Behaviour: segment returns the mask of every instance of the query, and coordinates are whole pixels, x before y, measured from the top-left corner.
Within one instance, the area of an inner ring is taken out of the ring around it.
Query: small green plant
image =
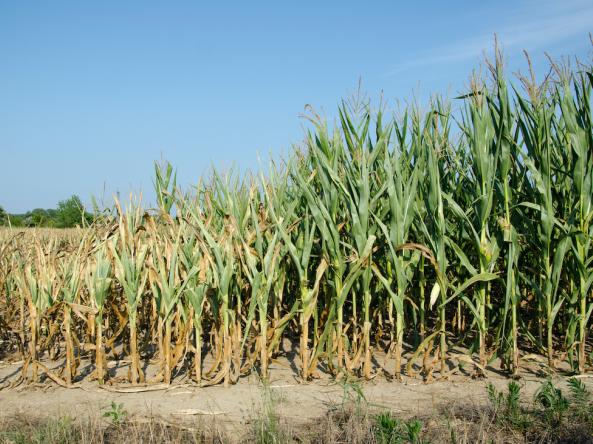
[[[508,393],[506,399],[506,405],[505,405],[507,413],[510,417],[515,418],[521,415],[520,398],[520,386],[514,381],[510,381],[508,385]]]
[[[535,400],[543,409],[544,418],[551,425],[558,425],[561,423],[565,413],[569,407],[569,403],[568,399],[564,397],[561,390],[553,385],[552,381],[549,379],[542,383],[535,395]]]
[[[123,403],[116,403],[112,401],[109,409],[103,413],[103,417],[110,418],[111,422],[115,425],[121,425],[125,420],[128,414],[128,413],[123,407]]]
[[[422,427],[422,422],[418,420],[413,420],[406,423],[405,424],[408,440],[409,442],[414,444],[422,442],[420,438]]]
[[[449,418],[446,419],[448,429],[449,429],[450,438],[450,442],[453,444],[457,443],[459,441],[457,435],[454,425],[451,422]]]
[[[570,391],[571,391],[572,399],[575,404],[585,405],[590,402],[591,395],[584,383],[577,378],[573,377],[568,379],[568,383]]]
[[[591,400],[591,394],[584,383],[579,379],[574,377],[567,380],[571,394],[571,401],[576,415],[581,419],[589,419],[589,422],[593,423],[593,406]]]
[[[510,381],[508,385],[508,390],[506,394],[496,389],[493,384],[489,383],[487,387],[488,397],[494,411],[495,416],[499,422],[508,424],[514,428],[524,428],[527,423],[527,418],[524,414],[520,404],[520,394],[521,386],[514,381]]]
[[[363,390],[361,383],[357,380],[350,379],[347,376],[339,381],[339,384],[342,388],[342,410],[349,404],[354,405],[356,413],[359,414],[362,412],[363,403],[365,407],[368,406],[368,403]]]
[[[383,412],[377,416],[376,425],[376,433],[377,439],[380,443],[385,444],[390,443],[393,436],[395,432],[399,425],[399,421],[395,418],[393,418],[389,412]]]
[[[263,380],[261,401],[262,403],[260,417],[256,420],[255,435],[255,441],[259,444],[275,444],[285,442],[280,425],[279,417],[276,411],[276,406],[279,400],[277,393],[271,389],[269,383]]]
[[[502,391],[498,391],[492,383],[488,383],[487,388],[488,398],[491,404],[492,408],[496,411],[500,410],[504,400],[504,394]]]
[[[376,430],[375,435],[378,442],[382,444],[403,444],[405,443],[420,444],[424,443],[421,439],[422,422],[418,420],[403,421],[393,417],[390,412],[383,412],[377,416],[375,428]]]

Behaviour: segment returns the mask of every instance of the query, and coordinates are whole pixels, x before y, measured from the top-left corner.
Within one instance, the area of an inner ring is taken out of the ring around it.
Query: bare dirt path
[[[110,408],[111,402],[122,403],[130,418],[158,417],[176,423],[203,421],[208,422],[213,421],[223,430],[237,430],[256,417],[261,408],[263,385],[255,375],[241,378],[238,384],[227,387],[220,386],[201,387],[181,382],[167,386],[159,384],[136,388],[128,384],[99,386],[96,382],[81,381],[73,388],[64,388],[49,382],[43,384],[6,386],[19,375],[20,363],[0,363],[0,383],[4,382],[4,388],[0,392],[0,417],[23,414],[29,416],[68,416],[74,418],[97,417]],[[456,375],[445,381],[437,380],[427,384],[416,378],[405,378],[402,382],[390,381],[380,376],[371,381],[356,383],[361,389],[365,399],[360,401],[379,409],[387,409],[404,416],[427,415],[444,405],[483,405],[487,400],[486,384],[491,383],[502,390],[511,380],[493,371],[488,371],[486,379],[473,379],[468,376]],[[352,385],[338,383],[327,376],[309,383],[300,383],[286,365],[273,365],[271,369],[272,378],[269,387],[277,400],[275,408],[279,416],[295,423],[304,423],[321,417],[332,407],[340,406],[345,399],[355,399],[357,395]],[[522,398],[529,401],[544,379],[526,370],[518,381],[522,388]],[[566,376],[556,375],[551,379],[562,389],[566,386]],[[588,386],[593,387],[593,378],[582,379]]]

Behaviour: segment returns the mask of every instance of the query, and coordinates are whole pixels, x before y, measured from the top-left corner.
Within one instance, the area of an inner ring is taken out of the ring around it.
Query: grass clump
[[[406,443],[419,444],[428,443],[421,439],[421,435],[423,424],[420,420],[414,419],[406,421],[393,417],[390,412],[383,412],[376,417],[376,431],[375,436],[378,443],[383,444],[401,444]]]
[[[134,421],[124,418],[116,424],[112,423],[107,424],[97,418],[75,419],[67,416],[62,417],[39,418],[20,415],[16,415],[12,417],[0,419],[0,444],[129,444],[141,443],[146,444],[176,443],[183,444],[218,444],[229,441],[215,429],[206,427],[201,424],[196,424],[192,427],[178,424],[170,424],[162,420],[152,417],[139,421]]]
[[[71,443],[77,443],[81,441],[81,430],[75,426],[69,417],[53,418],[44,422],[22,425],[9,427],[5,430],[0,430],[0,443],[28,444],[39,443],[62,443],[66,444]]]
[[[286,431],[282,428],[279,415],[277,411],[277,406],[281,399],[278,393],[272,389],[267,381],[264,381],[262,386],[261,395],[261,411],[259,417],[255,420],[253,432],[254,442],[258,444],[277,444],[286,442],[289,438]]]

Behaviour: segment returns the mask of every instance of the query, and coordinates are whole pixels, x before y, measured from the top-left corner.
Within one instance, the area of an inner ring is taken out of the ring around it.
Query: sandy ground
[[[65,388],[48,381],[41,384],[13,384],[18,378],[22,363],[0,361],[0,410],[0,417],[20,414],[42,416],[69,416],[74,418],[97,417],[110,408],[111,402],[122,403],[130,418],[144,418],[155,416],[170,422],[214,421],[219,428],[227,432],[238,429],[256,417],[261,408],[263,387],[256,374],[241,378],[237,384],[229,387],[218,386],[200,387],[181,379],[170,385],[157,384],[135,388],[126,383],[101,386],[94,382],[84,380],[77,382],[73,388]],[[454,372],[447,381],[437,379],[428,384],[417,378],[405,377],[402,382],[390,381],[380,375],[370,381],[360,382],[367,404],[380,409],[385,408],[403,416],[427,415],[444,405],[460,404],[469,406],[484,404],[487,400],[486,385],[491,382],[501,390],[511,380],[493,368],[488,370],[486,379],[473,379],[464,372]],[[288,363],[279,361],[272,364],[270,386],[277,400],[276,412],[293,423],[305,423],[322,416],[330,409],[341,405],[345,397],[345,386],[326,376],[308,383],[301,383]],[[539,374],[538,365],[523,371],[519,380],[524,400],[530,400],[544,378]],[[561,387],[565,387],[567,376],[553,375],[553,381]],[[586,377],[582,380],[593,388],[593,378]],[[355,398],[351,387],[346,393]]]

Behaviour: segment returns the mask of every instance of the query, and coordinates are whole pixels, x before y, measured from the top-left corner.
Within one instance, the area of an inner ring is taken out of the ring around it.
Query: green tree
[[[7,214],[3,207],[1,205],[0,208],[0,225],[6,225],[7,221]]]
[[[25,226],[24,222],[24,218],[22,215],[8,214],[7,212],[6,222],[5,220],[5,225],[9,225],[13,227],[21,227]]]
[[[41,208],[37,208],[29,212],[25,215],[24,224],[29,227],[36,227],[49,226],[53,225],[51,219],[50,215],[49,215],[47,210]]]
[[[57,208],[55,215],[55,226],[59,228],[65,228],[74,227],[91,221],[91,216],[87,213],[86,213],[83,205],[80,199],[77,195],[73,195],[69,199],[59,202]]]

